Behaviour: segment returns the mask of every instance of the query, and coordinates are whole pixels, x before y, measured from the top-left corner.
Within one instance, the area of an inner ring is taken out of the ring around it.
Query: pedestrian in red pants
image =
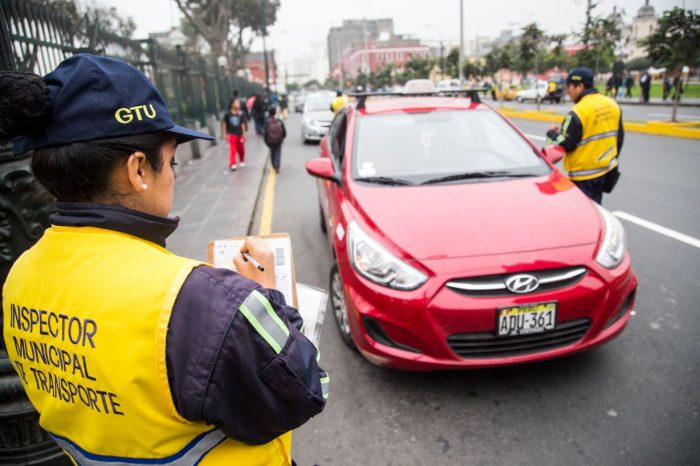
[[[245,167],[245,135],[247,131],[247,123],[243,113],[238,99],[234,99],[230,102],[229,109],[223,116],[221,121],[222,129],[222,139],[228,139],[229,147],[229,167],[231,171],[235,171],[238,166],[237,157],[240,161],[240,167]]]

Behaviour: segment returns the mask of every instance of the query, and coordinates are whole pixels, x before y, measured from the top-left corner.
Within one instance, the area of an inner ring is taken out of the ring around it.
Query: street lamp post
[[[460,0],[459,18],[460,24],[460,46],[458,60],[458,74],[461,84],[464,80],[464,76],[463,73],[462,64],[464,53],[464,48],[463,13],[463,0]]]

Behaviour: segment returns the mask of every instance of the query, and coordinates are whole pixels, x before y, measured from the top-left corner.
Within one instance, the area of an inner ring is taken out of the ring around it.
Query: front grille
[[[511,273],[509,274],[504,274],[465,278],[452,280],[447,283],[446,286],[456,292],[470,296],[479,297],[506,296],[517,296],[521,294],[511,292],[506,285],[506,280],[511,277],[522,273]],[[528,293],[534,293],[553,290],[569,286],[574,284],[581,280],[586,274],[587,270],[585,267],[567,267],[565,268],[548,269],[529,272],[523,272],[535,277],[539,281],[539,286]]]
[[[454,353],[463,358],[484,358],[513,356],[547,351],[556,348],[570,345],[580,340],[587,332],[591,323],[591,319],[579,319],[558,323],[555,329],[544,333],[506,337],[499,337],[493,332],[467,333],[450,335],[446,341]]]

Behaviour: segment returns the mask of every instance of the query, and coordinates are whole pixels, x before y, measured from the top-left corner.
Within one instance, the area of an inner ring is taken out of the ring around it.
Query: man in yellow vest
[[[564,167],[572,181],[587,195],[597,203],[602,203],[602,194],[611,192],[619,177],[618,159],[624,138],[624,132],[620,107],[614,100],[599,93],[593,85],[593,74],[589,68],[574,68],[568,75],[566,81],[567,93],[575,104],[571,112],[566,115],[561,129],[553,126],[547,133],[547,144],[560,144],[565,150]]]
[[[348,101],[347,97],[343,95],[342,90],[336,90],[336,97],[332,101],[330,106],[331,112],[332,110],[334,114],[347,105]]]
[[[38,180],[58,199],[51,224],[37,243],[19,257],[10,270],[2,292],[3,334],[6,350],[43,427],[77,465],[151,464],[192,465],[291,466],[291,431],[322,411],[328,396],[329,376],[318,364],[319,351],[302,333],[303,319],[275,288],[274,255],[260,238],[248,238],[233,259],[238,273],[175,255],[165,248],[166,237],[176,229],[179,218],[168,218],[173,197],[176,144],[211,136],[173,124],[162,96],[144,74],[120,60],[77,53],[44,78],[30,73],[0,73],[0,94],[4,99],[0,114],[0,134],[14,138],[15,155],[32,151],[32,168]],[[261,264],[260,270],[243,255],[248,254]]]

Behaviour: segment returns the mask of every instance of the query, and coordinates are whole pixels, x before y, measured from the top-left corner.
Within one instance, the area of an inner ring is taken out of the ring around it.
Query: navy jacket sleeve
[[[171,392],[178,412],[190,421],[204,421],[218,427],[231,438],[253,445],[266,443],[280,435],[299,426],[324,409],[327,392],[328,375],[318,365],[318,350],[299,330],[303,323],[298,311],[285,304],[283,295],[275,290],[268,290],[232,271],[204,266],[193,269],[182,287],[174,305],[168,332],[166,354]],[[270,334],[266,335],[252,323],[248,306],[241,310],[243,304],[253,305],[264,300],[270,305],[264,312],[274,312],[278,319],[277,338],[282,340],[278,348],[271,345]],[[257,301],[245,301],[256,294]]]
[[[547,144],[553,144],[562,146],[567,153],[575,150],[582,137],[583,130],[581,122],[575,112],[571,111],[566,115],[560,131],[550,130],[547,133]]]

